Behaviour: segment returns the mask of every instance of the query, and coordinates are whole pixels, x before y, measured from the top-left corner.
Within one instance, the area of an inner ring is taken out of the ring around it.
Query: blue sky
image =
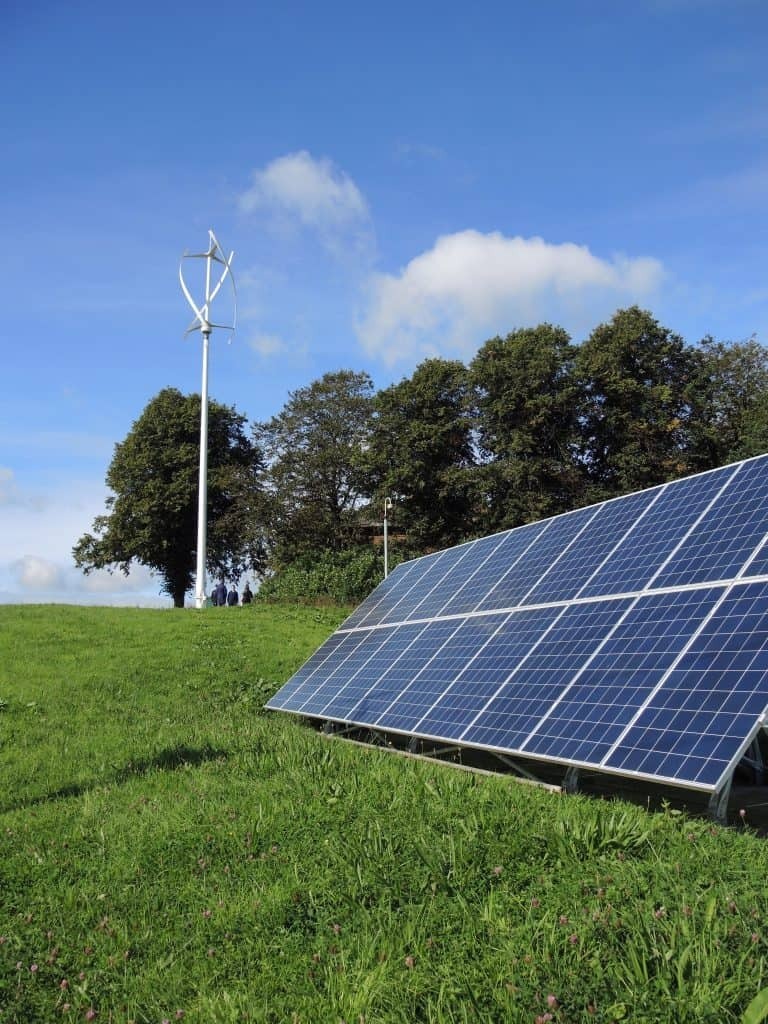
[[[200,391],[200,336],[182,337],[190,316],[176,277],[181,252],[205,247],[209,226],[235,257],[239,324],[231,345],[221,331],[212,338],[210,394],[256,421],[278,412],[292,390],[338,368],[366,369],[379,387],[404,377],[428,354],[469,359],[486,338],[544,320],[562,324],[578,342],[619,307],[638,302],[692,344],[709,332],[722,340],[768,339],[768,12],[763,0],[668,0],[439,3],[200,4],[23,3],[13,0],[0,11],[3,158],[0,164],[2,402],[0,406],[0,602],[49,601],[170,604],[146,573],[83,576],[72,566],[71,547],[104,508],[104,476],[115,446],[161,387]]]

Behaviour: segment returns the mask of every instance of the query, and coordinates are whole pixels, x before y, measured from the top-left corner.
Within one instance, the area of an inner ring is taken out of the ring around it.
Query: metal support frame
[[[450,745],[443,747],[435,748],[429,751],[427,755],[437,758],[443,757],[443,755],[456,753],[462,749],[456,745]]]
[[[765,766],[763,757],[758,738],[756,736],[742,758],[742,763],[744,763],[753,771],[756,785],[763,785],[765,777]]]
[[[538,784],[543,784],[541,780],[533,773],[519,764],[514,760],[505,754],[498,752],[494,752],[493,756],[515,772],[521,777]]]
[[[321,731],[324,735],[343,736],[359,731],[359,727],[355,725],[347,725],[329,720],[326,720]]]
[[[727,824],[727,809],[731,791],[733,779],[733,775],[731,774],[720,790],[713,793],[710,798],[708,804],[708,813],[712,819],[722,824]]]
[[[572,766],[567,768],[564,777],[562,787],[564,792],[569,793],[574,793],[578,791],[579,787],[579,768]]]

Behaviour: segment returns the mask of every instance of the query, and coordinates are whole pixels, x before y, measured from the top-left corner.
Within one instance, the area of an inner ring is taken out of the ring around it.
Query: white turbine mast
[[[208,369],[210,336],[214,327],[234,333],[236,325],[236,290],[232,272],[233,250],[226,258],[213,231],[209,229],[209,245],[206,252],[198,253],[184,252],[179,265],[179,279],[183,293],[194,313],[194,318],[185,335],[197,330],[201,333],[203,344],[201,400],[201,408],[198,519],[195,601],[197,609],[205,607],[206,601],[207,489],[208,421]],[[204,301],[198,306],[188,288],[183,275],[183,265],[185,259],[202,259],[206,260]],[[231,324],[218,324],[211,321],[210,306],[228,277],[232,287],[233,301],[233,315]],[[220,276],[212,289],[211,283],[216,273]],[[224,269],[213,271],[214,262]]]

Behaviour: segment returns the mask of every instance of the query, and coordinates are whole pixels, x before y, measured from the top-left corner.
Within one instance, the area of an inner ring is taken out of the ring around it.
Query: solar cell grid
[[[481,601],[506,572],[513,572],[518,562],[526,558],[528,551],[538,538],[550,525],[551,521],[521,526],[502,535],[500,543],[483,563],[479,564],[470,578],[457,590],[455,594],[440,610],[441,616],[467,612],[475,610]]]
[[[754,462],[741,466],[726,490],[717,499],[705,517],[695,528],[655,581],[656,586],[692,585],[699,582],[730,579],[737,575],[766,533],[766,518],[765,511],[768,506],[768,476],[762,463]]]
[[[374,689],[368,691],[350,713],[349,719],[369,725],[377,724],[390,707],[399,700],[401,695],[460,625],[462,620],[450,620],[433,622],[417,626],[413,624],[405,628],[418,630],[415,641],[403,652],[402,656],[387,666]]]
[[[355,648],[360,641],[360,636],[355,633],[344,633],[336,632],[316,651],[267,704],[267,708],[275,710],[285,710],[298,712],[319,681],[335,669],[351,650]]]
[[[501,625],[489,633],[486,643],[478,649],[476,656],[464,667],[450,686],[446,687],[436,702],[417,724],[416,731],[428,735],[436,735],[456,740],[464,731],[468,722],[478,715],[534,646],[562,609],[554,607],[544,609],[515,611],[502,620]],[[495,617],[489,616],[490,621],[496,622]]]
[[[701,784],[715,786],[724,772],[747,743],[745,725],[753,725],[768,705],[765,646],[768,635],[768,583],[733,586],[667,677],[631,728],[605,762],[606,766],[674,778],[682,777]],[[692,727],[693,715],[708,701],[707,713]],[[761,628],[754,630],[754,616],[758,616]],[[678,735],[682,730],[687,734],[684,743]],[[686,750],[685,759],[680,761],[680,750]]]
[[[569,600],[577,596],[581,590],[595,574],[608,556],[638,523],[660,494],[659,489],[634,494],[619,501],[606,502],[588,524],[577,540],[549,570],[543,574],[539,582],[525,597],[525,603],[530,604]]]
[[[505,617],[499,615],[465,620],[452,620],[453,631],[448,635],[440,648],[428,662],[424,664],[398,698],[396,705],[389,707],[377,720],[377,725],[382,728],[410,732],[436,702],[450,683],[457,678],[475,653],[479,644],[486,640]]]
[[[337,687],[321,712],[322,717],[345,721],[386,673],[410,648],[424,628],[424,623],[385,627],[374,631],[382,641],[381,646],[375,650],[370,658],[348,675],[345,685]]]
[[[493,535],[473,542],[452,571],[447,573],[422,599],[408,614],[408,618],[420,618],[442,614],[444,608],[486,561],[506,538],[502,535]]]
[[[346,688],[354,677],[387,641],[395,627],[389,627],[379,630],[347,634],[351,641],[343,652],[343,658],[339,659],[332,670],[322,674],[322,678],[316,675],[311,688],[305,685],[302,694],[304,699],[298,710],[305,715],[322,715],[326,706],[335,695]]]
[[[611,593],[633,593],[646,587],[716,496],[720,489],[733,475],[733,467],[690,478],[667,485],[637,527],[616,550],[609,563],[602,568],[582,591],[581,597]]]
[[[365,626],[385,622],[403,622],[413,615],[414,611],[449,574],[453,574],[463,560],[470,556],[473,545],[466,544],[458,547],[450,548],[433,555],[424,556],[430,560],[424,571],[387,610],[385,615],[378,615],[376,609],[359,624]]]
[[[589,657],[595,645],[604,638],[631,603],[628,599],[613,599],[589,604],[566,606],[554,620],[539,642],[533,647],[492,699],[461,735],[462,742],[499,748],[518,749],[552,704],[562,693]]]
[[[654,595],[637,599],[557,704],[522,746],[527,752],[581,762],[599,763],[651,693],[720,595],[721,590],[698,590]]]
[[[366,597],[363,601],[345,621],[342,625],[341,629],[349,629],[359,625],[371,614],[375,611],[378,621],[384,621],[392,607],[404,593],[412,573],[420,573],[418,559],[397,565],[382,583]],[[412,578],[409,585],[414,584]]]
[[[768,703],[768,581],[755,579],[768,573],[768,455],[452,548],[399,566],[267,704],[271,708],[525,756],[717,791],[761,725]]]
[[[396,591],[391,593],[391,598],[378,605],[373,605],[367,614],[356,622],[356,626],[363,627],[402,621],[399,609],[408,598],[413,603],[418,603],[424,593],[440,580],[456,557],[455,553],[458,549],[453,548],[427,555],[410,563],[411,570]]]
[[[598,509],[591,507],[554,518],[548,527],[525,552],[525,557],[517,560],[507,573],[503,575],[478,605],[479,610],[491,610],[514,607],[520,603],[542,574],[547,571],[577,538],[579,534],[595,515]]]

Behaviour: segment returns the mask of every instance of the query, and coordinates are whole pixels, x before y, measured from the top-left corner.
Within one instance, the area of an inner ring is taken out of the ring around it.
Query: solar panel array
[[[268,708],[378,730],[647,779],[713,792],[722,786],[760,728],[768,698],[768,456],[762,456],[431,554],[398,566],[267,704]]]

